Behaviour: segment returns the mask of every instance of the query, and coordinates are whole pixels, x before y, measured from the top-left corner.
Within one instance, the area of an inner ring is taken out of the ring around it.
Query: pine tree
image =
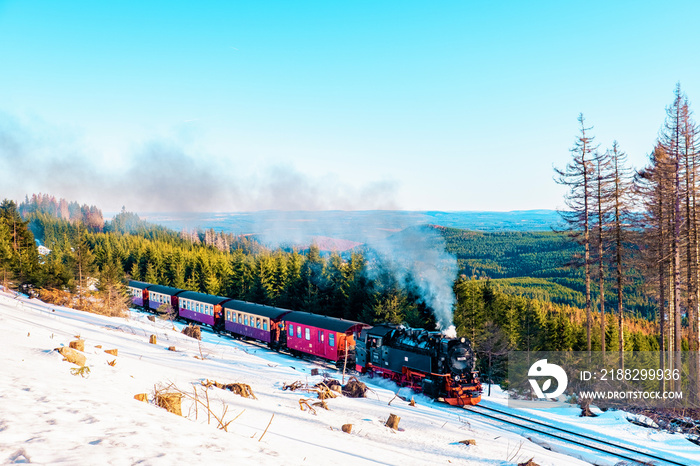
[[[88,288],[88,279],[94,271],[94,255],[88,244],[86,237],[87,233],[82,225],[79,221],[76,226],[75,236],[73,242],[73,256],[72,258],[75,275],[78,281],[78,294],[80,307],[84,307],[84,296]]]

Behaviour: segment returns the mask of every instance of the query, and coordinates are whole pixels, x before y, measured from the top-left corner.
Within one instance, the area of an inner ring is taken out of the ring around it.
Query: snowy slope
[[[539,465],[588,464],[547,450],[514,433],[503,431],[470,414],[417,395],[415,408],[397,398],[391,402],[396,386],[384,381],[371,386],[374,392],[362,399],[339,398],[328,400],[329,411],[318,408],[316,415],[300,410],[298,399],[315,397],[307,394],[282,390],[282,385],[298,380],[315,383],[323,378],[309,375],[318,365],[210,333],[204,333],[202,343],[182,335],[168,320],[149,321],[144,313],[133,312],[129,319],[109,318],[50,305],[0,292],[0,463],[67,464],[270,464],[350,464],[426,465],[431,464],[510,465],[533,458]],[[136,393],[147,393],[151,401],[155,384],[174,384],[183,391],[204,393],[200,382],[209,379],[224,383],[239,382],[251,385],[258,399],[247,399],[216,388],[208,389],[211,409],[219,416],[227,406],[228,433],[216,428],[216,421],[209,425],[201,406],[196,420],[193,405],[183,400],[183,418],[133,398]],[[70,374],[73,365],[64,361],[54,348],[65,346],[78,335],[84,340],[90,375],[86,378]],[[393,431],[383,425],[391,412],[401,417],[400,431]],[[354,425],[350,435],[339,429],[348,422]],[[319,367],[338,380],[343,376],[328,368]],[[475,438],[477,445],[467,446],[458,441]],[[119,349],[118,357],[104,353],[103,349]],[[159,344],[149,345],[149,335],[156,334]],[[574,422],[564,415],[562,422]],[[114,367],[107,363],[116,359]],[[173,345],[177,351],[166,350]]]

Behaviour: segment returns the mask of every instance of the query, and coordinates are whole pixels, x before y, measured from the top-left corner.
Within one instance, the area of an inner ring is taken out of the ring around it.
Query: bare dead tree
[[[592,127],[585,127],[585,119],[581,113],[578,118],[580,126],[580,135],[576,138],[574,146],[571,150],[572,159],[565,169],[554,168],[556,183],[569,187],[569,191],[565,197],[565,202],[568,209],[559,212],[561,216],[568,226],[568,234],[584,247],[584,254],[583,265],[585,272],[585,288],[587,328],[587,349],[591,352],[592,313],[591,294],[590,248],[591,244],[589,223],[591,212],[592,183],[594,154],[597,148],[594,144],[594,138],[588,134]]]
[[[620,368],[624,368],[624,312],[623,297],[624,281],[623,260],[625,256],[624,238],[626,231],[623,227],[623,223],[630,221],[632,185],[632,177],[631,172],[627,165],[627,155],[619,149],[618,141],[614,141],[610,153],[610,158],[612,173],[611,199],[613,204],[612,232],[614,249],[617,297],[618,331],[618,342],[620,361]]]

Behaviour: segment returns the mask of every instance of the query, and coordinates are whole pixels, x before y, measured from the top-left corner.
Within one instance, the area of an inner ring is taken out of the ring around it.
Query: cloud
[[[317,177],[308,175],[290,163],[283,166],[272,166],[249,175],[243,156],[235,162],[204,155],[172,139],[153,140],[144,144],[122,158],[122,162],[108,166],[98,162],[104,155],[87,153],[80,139],[39,122],[21,122],[11,116],[0,114],[0,162],[7,168],[0,174],[3,190],[0,196],[21,199],[26,195],[41,192],[84,203],[94,204],[106,210],[118,210],[123,204],[130,210],[142,212],[229,211],[284,210],[325,210],[394,209],[398,207],[395,201],[396,183],[391,181],[368,182],[358,186],[350,185],[335,173]]]

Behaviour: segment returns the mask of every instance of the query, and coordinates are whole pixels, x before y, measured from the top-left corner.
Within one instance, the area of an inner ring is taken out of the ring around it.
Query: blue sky
[[[517,210],[561,207],[563,189],[554,183],[552,166],[565,166],[577,132],[577,114],[583,112],[603,150],[616,138],[635,166],[640,167],[653,146],[677,81],[694,104],[700,97],[698,2],[445,2],[45,2],[0,0],[0,153],[3,164],[16,168],[0,172],[0,197],[20,198],[39,190],[116,210],[123,204],[131,210],[211,210],[304,209]]]

